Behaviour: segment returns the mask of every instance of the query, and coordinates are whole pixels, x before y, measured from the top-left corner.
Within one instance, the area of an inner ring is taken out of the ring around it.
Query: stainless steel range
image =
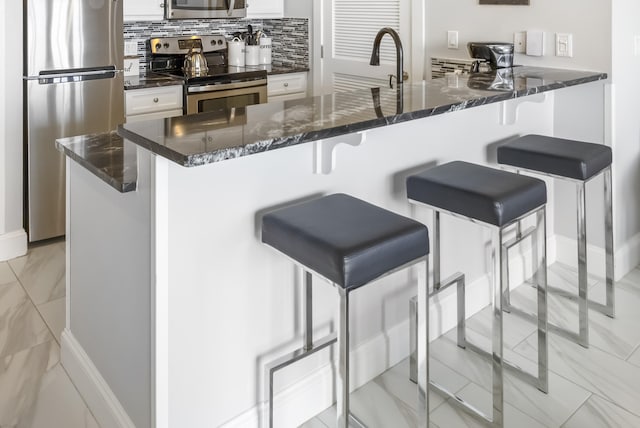
[[[267,102],[267,72],[257,68],[227,66],[227,43],[224,36],[214,35],[192,36],[156,38],[150,40],[152,56],[150,63],[150,71],[170,74],[184,79],[184,106],[185,114],[192,114],[217,110],[243,107]],[[206,60],[202,65],[201,52]],[[195,67],[196,62],[199,66]]]

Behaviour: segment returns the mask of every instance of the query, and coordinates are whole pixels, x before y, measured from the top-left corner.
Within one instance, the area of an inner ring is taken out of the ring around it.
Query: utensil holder
[[[254,66],[260,64],[260,45],[248,45],[244,48],[246,49],[245,56],[245,66]]]
[[[265,64],[267,65],[272,63],[272,39],[268,37],[260,37],[260,64]]]

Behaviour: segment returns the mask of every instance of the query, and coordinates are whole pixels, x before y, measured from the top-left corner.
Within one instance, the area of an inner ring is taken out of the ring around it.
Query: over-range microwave
[[[167,19],[191,19],[214,18],[239,18],[246,17],[247,4],[246,0],[166,0],[165,9]]]

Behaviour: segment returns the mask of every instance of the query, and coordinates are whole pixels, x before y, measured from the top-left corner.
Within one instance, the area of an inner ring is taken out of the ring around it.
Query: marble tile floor
[[[505,426],[516,428],[543,427],[584,428],[640,428],[640,279],[640,266],[617,283],[617,306],[615,320],[591,311],[591,345],[588,350],[551,333],[549,344],[549,393],[545,394],[508,372],[505,376]],[[407,379],[409,362],[405,360],[351,394],[352,408],[370,427],[387,427],[412,428],[416,426],[415,387]],[[454,330],[431,342],[431,376],[488,414],[491,408],[490,384],[491,376],[489,361],[456,346]],[[534,325],[512,314],[505,314],[505,357],[534,374],[537,367],[537,342]],[[488,426],[458,409],[436,393],[430,392],[431,427],[448,428],[484,427]],[[577,324],[577,306],[551,295],[549,301],[550,320],[564,327],[575,328]],[[490,310],[486,308],[468,321],[468,339],[489,350]],[[556,263],[549,271],[549,283],[565,289],[576,282],[576,271]],[[535,289],[524,284],[512,294],[512,302],[532,312],[535,307]],[[335,405],[303,425],[307,428],[325,428],[335,426]],[[597,278],[589,278],[591,298],[598,299],[604,298],[604,282]]]
[[[65,297],[64,242],[55,242],[31,248],[27,256],[0,263],[0,427],[97,428],[97,424],[60,364],[60,334],[64,326]],[[550,335],[550,392],[546,395],[507,372],[505,379],[505,421],[507,427],[521,428],[536,427],[590,428],[611,427],[640,427],[640,308],[640,267],[617,283],[617,315],[614,320],[591,311],[592,347],[585,349],[555,335]],[[351,394],[353,410],[371,427],[411,428],[416,426],[416,407],[415,386],[407,380],[409,360],[405,360]],[[439,382],[487,412],[490,408],[490,372],[487,360],[455,346],[455,332],[450,332],[432,342],[431,375]],[[537,356],[534,326],[512,314],[505,314],[505,357],[530,371],[534,370]],[[430,392],[432,428],[481,427],[485,425],[461,411],[435,392]],[[577,311],[575,305],[551,296],[549,300],[550,319],[564,326],[577,326]],[[490,310],[486,308],[468,321],[468,336],[481,346],[488,347],[487,335],[490,330]],[[570,269],[556,263],[549,271],[550,284],[568,288],[577,275]],[[525,285],[518,288],[512,295],[512,302],[526,309],[534,309],[534,289]],[[303,428],[325,428],[334,426],[335,406],[323,412],[304,424]],[[601,298],[604,294],[603,280],[590,278],[590,290],[594,298]]]
[[[60,336],[65,323],[65,243],[60,241],[31,247],[26,256],[0,263],[0,428],[98,428],[98,425],[60,363]]]

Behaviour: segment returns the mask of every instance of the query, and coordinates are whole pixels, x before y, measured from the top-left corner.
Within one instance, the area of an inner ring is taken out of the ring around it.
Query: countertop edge
[[[120,144],[114,143],[114,132],[101,134],[95,134],[59,139],[56,140],[55,145],[58,150],[73,160],[114,189],[120,193],[129,193],[137,190],[137,175],[128,179],[124,179],[124,172],[127,166],[123,163],[111,169],[98,166],[95,161],[93,162],[87,158],[93,152],[90,146],[100,145],[100,151],[106,150],[110,152],[123,150],[123,142],[120,140]],[[83,156],[74,150],[73,145],[80,147],[89,154]],[[131,168],[137,172],[137,165],[127,165]]]
[[[370,120],[303,132],[293,135],[276,137],[272,139],[257,140],[240,146],[223,148],[207,152],[184,155],[120,126],[118,130],[119,135],[130,140],[135,143],[184,167],[194,167],[237,158],[306,143],[345,135],[409,121],[467,109],[543,93],[569,87],[606,80],[609,76],[605,73],[586,71],[592,75],[570,79],[563,81],[556,81],[522,90],[502,91],[491,92],[485,91],[482,95],[459,102],[449,103],[414,111],[375,118]],[[548,69],[556,71],[564,71],[556,69]]]

